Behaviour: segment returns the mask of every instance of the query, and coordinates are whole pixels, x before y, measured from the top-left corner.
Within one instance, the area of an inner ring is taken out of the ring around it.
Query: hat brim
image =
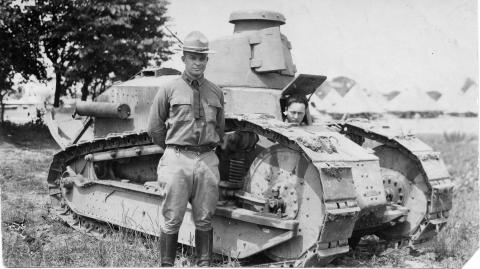
[[[178,51],[189,52],[203,54],[210,54],[217,53],[213,50],[205,50],[201,51],[188,49],[180,48],[175,48],[174,51]]]
[[[186,49],[182,49],[182,51],[187,52],[197,53],[202,54],[211,54],[216,52],[212,50],[201,50],[203,51],[196,50]]]

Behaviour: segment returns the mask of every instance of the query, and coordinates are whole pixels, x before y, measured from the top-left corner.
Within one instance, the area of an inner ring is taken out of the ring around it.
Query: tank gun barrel
[[[97,102],[89,102],[79,101],[81,102],[76,102],[74,115],[79,114],[77,115],[84,116],[90,116],[102,118],[110,118],[127,119],[130,115],[131,111],[129,105],[123,103]]]

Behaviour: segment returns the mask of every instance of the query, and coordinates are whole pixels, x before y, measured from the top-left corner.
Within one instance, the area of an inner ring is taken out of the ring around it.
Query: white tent
[[[411,88],[403,91],[397,96],[387,103],[385,108],[389,112],[437,112],[442,111],[442,109],[437,102],[432,99],[426,92],[424,92],[417,88]]]
[[[316,106],[317,110],[322,111],[327,111],[332,107],[337,105],[343,98],[335,89],[332,89],[325,97],[322,101],[322,107]]]
[[[479,104],[479,92],[478,85],[474,84],[476,85],[467,90],[462,96],[463,101],[462,102],[458,107],[460,107],[463,112],[461,113],[470,113],[477,114],[478,116]]]
[[[371,114],[380,114],[385,112],[385,109],[383,108],[383,104],[378,101],[372,96],[367,93],[367,90],[363,89],[360,86],[356,85],[343,97],[343,99],[335,105],[328,108],[327,111],[328,113],[341,114],[360,114],[364,113]]]
[[[458,92],[444,92],[441,97],[437,100],[437,105],[441,108],[444,113],[451,113],[456,105],[458,97],[459,99],[460,97],[460,93]]]
[[[370,100],[374,100],[373,101],[376,106],[381,106],[381,107],[385,112],[385,107],[387,103],[388,102],[386,97],[380,92],[375,90],[367,89],[363,89],[366,93],[369,98],[370,96]]]
[[[437,104],[442,108],[445,113],[454,114],[468,114],[466,113],[478,114],[478,84],[471,87],[464,93],[461,91],[450,93],[445,94],[438,100]]]

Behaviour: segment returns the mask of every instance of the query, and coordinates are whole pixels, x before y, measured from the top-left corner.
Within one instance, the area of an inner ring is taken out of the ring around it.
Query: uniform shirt
[[[150,111],[147,130],[154,143],[164,147],[165,145],[178,145],[201,146],[208,145],[215,146],[221,144],[223,140],[224,130],[224,99],[223,94],[219,87],[214,84],[203,77],[197,79],[198,85],[196,90],[194,79],[183,73],[182,76],[161,87],[157,93],[152,104]]]

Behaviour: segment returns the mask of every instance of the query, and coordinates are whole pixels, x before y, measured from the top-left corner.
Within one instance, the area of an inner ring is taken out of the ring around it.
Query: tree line
[[[86,100],[89,95],[93,98],[106,89],[113,81],[129,79],[149,64],[158,65],[172,54],[172,42],[167,39],[162,27],[168,20],[166,14],[168,2],[164,0],[64,0],[1,0],[0,5],[0,102],[2,106],[2,121],[3,119],[3,102],[5,97],[13,92],[14,76],[18,73],[26,80],[33,76],[40,81],[48,80],[47,69],[52,68],[55,75],[55,84],[54,107],[59,107],[61,97],[72,93],[72,86],[81,84],[81,99]]]

